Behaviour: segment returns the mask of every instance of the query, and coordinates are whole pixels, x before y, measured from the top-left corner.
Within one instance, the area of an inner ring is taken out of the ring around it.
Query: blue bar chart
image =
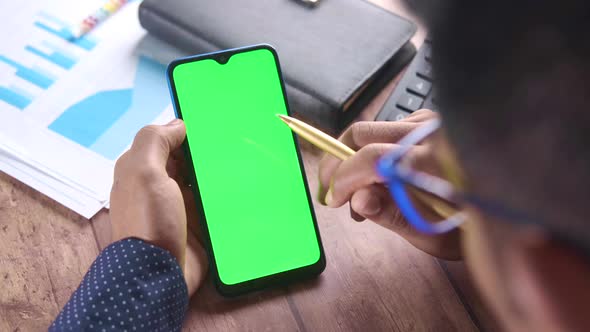
[[[90,218],[107,204],[112,184],[115,161],[132,143],[134,137],[141,127],[153,123],[164,123],[173,116],[165,73],[168,56],[180,52],[150,37],[141,26],[137,14],[142,0],[130,0],[107,20],[79,38],[74,38],[73,33],[86,16],[108,0],[34,0],[0,1],[0,10],[4,14],[0,20],[0,131],[0,172],[17,180],[73,210],[85,218]]]
[[[17,69],[15,75],[41,88],[46,89],[52,85],[55,81],[55,78],[52,74],[48,73],[41,69],[34,67],[27,67],[19,63],[18,62],[0,54],[0,62],[3,62]]]
[[[56,36],[73,44],[88,51],[92,50],[96,45],[96,41],[90,37],[84,36],[80,38],[74,39],[68,24],[46,13],[42,12],[39,15],[39,20],[35,21],[34,25],[38,28]]]
[[[54,122],[49,125],[49,129],[73,141],[94,151],[108,159],[114,160],[123,152],[140,128],[154,120],[166,107],[170,102],[165,76],[166,67],[155,61],[145,57],[139,57],[133,87],[129,89],[111,90],[101,91],[86,98],[74,104],[66,110]]]
[[[14,87],[6,87],[0,86],[0,100],[1,100],[21,110],[25,108],[31,103],[33,98],[26,92]]]
[[[76,63],[78,59],[75,56],[56,46],[47,42],[43,42],[44,45],[52,51],[48,52],[44,51],[36,47],[29,45],[25,46],[25,50],[46,60],[51,62],[60,67],[67,70],[72,68]]]
[[[0,101],[22,110],[29,106],[38,91],[27,92],[22,89],[19,80],[26,81],[43,90],[48,90],[59,78],[49,70],[41,68],[48,62],[66,70],[72,69],[79,60],[77,55],[67,50],[70,44],[74,48],[78,47],[88,51],[92,50],[98,43],[92,36],[85,36],[74,40],[69,31],[69,25],[58,18],[44,12],[38,12],[32,23],[32,29],[38,31],[39,35],[37,42],[29,43],[25,41],[24,50],[33,55],[41,61],[32,60],[33,64],[27,64],[31,59],[24,60],[20,54],[0,53],[0,62],[15,68],[14,75],[18,79],[13,82],[9,81],[13,86],[0,85]],[[61,41],[60,46],[57,46],[56,41]],[[61,42],[62,39],[69,43]]]

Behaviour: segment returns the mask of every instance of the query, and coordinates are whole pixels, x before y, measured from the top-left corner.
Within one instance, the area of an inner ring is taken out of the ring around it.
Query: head
[[[425,24],[433,40],[433,59],[443,124],[450,152],[463,175],[465,191],[529,214],[539,220],[538,224],[522,224],[514,220],[497,220],[474,207],[466,206],[470,219],[465,226],[465,256],[479,288],[506,327],[512,330],[588,330],[590,322],[590,256],[568,241],[572,237],[590,244],[590,37],[590,3],[583,0],[547,1],[543,0],[474,2],[453,0],[431,2],[426,0],[410,2]]]

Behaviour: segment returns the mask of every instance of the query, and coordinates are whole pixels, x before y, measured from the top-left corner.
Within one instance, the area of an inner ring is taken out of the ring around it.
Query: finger
[[[349,211],[352,219],[358,222],[361,222],[365,220],[365,218],[361,215],[356,212],[353,208],[352,205],[352,199],[349,206]]]
[[[185,158],[184,151],[182,148],[178,148],[174,150],[173,150],[170,155],[171,159],[178,162],[184,162]]]
[[[167,160],[166,169],[167,172],[169,177],[173,179],[178,180],[180,171],[180,167],[178,164],[178,162],[171,157]]]
[[[357,213],[381,226],[398,234],[407,240],[413,245],[426,252],[444,259],[457,259],[461,258],[460,245],[460,233],[456,231],[443,235],[434,237],[422,234],[405,219],[396,205],[387,188],[383,186],[374,185],[355,192],[351,201]],[[365,209],[357,205],[358,201],[362,200],[365,195],[376,202],[378,209],[373,207]],[[433,217],[427,210],[419,212],[428,220]],[[355,197],[358,195],[362,197]]]
[[[420,125],[412,122],[405,122],[401,121],[397,122],[379,122],[363,121],[361,122],[357,122],[350,126],[342,135],[339,139],[341,141],[355,151],[369,144],[376,143],[395,143],[405,136],[414,129]]]
[[[319,163],[318,178],[319,185],[317,197],[318,201],[325,206],[325,198],[327,191],[330,186],[330,181],[332,176],[334,172],[338,167],[341,164],[342,160],[328,154],[324,154],[326,155],[321,159]]]
[[[169,176],[170,177],[177,181],[178,185],[186,185],[190,184],[190,180],[191,178],[189,170],[190,170],[190,166],[185,162],[184,152],[182,148],[178,148],[170,153],[170,156],[168,160],[167,169]]]
[[[151,125],[144,127],[139,131],[134,140],[130,150],[134,157],[139,158],[144,162],[154,164],[150,166],[165,167],[171,152],[180,147],[186,136],[186,129],[182,120],[176,119],[164,126]]]
[[[394,143],[398,141],[414,129],[419,126],[419,123],[407,122],[400,121],[398,122],[357,122],[348,128],[339,139],[341,141],[355,151],[369,144],[376,143]],[[318,199],[323,205],[326,192],[330,185],[330,180],[334,172],[338,167],[342,161],[337,158],[327,154],[321,160],[319,166],[319,182]]]
[[[192,233],[188,232],[187,235],[186,258],[186,267],[184,275],[188,291],[189,298],[193,295],[203,282],[205,278],[208,267],[207,257],[203,247]]]
[[[403,119],[398,121],[399,122],[406,122],[419,123],[427,121],[434,118],[438,116],[436,113],[428,109],[421,109],[414,112],[408,116]]]
[[[355,192],[352,196],[350,201],[350,205],[351,211],[353,211],[357,218],[353,218],[357,221],[361,221],[365,219],[367,215],[374,215],[379,212],[382,208],[380,199],[375,193],[380,186],[378,185],[372,185],[361,189]]]
[[[424,145],[417,145],[412,147],[404,157],[404,162],[411,166],[413,169],[433,175],[440,176],[443,174],[440,164],[435,157],[433,148],[431,144]]]
[[[192,174],[191,164],[186,161],[190,159],[188,158],[185,152],[181,147],[172,152],[171,156],[174,160],[179,170],[178,173],[179,178],[178,179],[180,182],[186,185],[192,184],[194,182]]]
[[[375,165],[381,156],[395,148],[395,144],[376,143],[367,145],[350,158],[342,163],[334,173],[330,190],[326,198],[326,203],[332,207],[338,207],[350,200],[353,193],[364,187],[374,184],[383,183],[383,179],[376,173]]]
[[[192,189],[189,187],[181,186],[181,192],[183,197],[183,201],[185,206],[185,210],[187,218],[187,223],[189,230],[193,232],[193,234],[200,236],[200,231],[199,216],[197,208],[197,203],[194,196]]]
[[[368,145],[360,150],[352,157],[342,163],[335,172],[331,181],[330,191],[326,200],[327,205],[333,207],[338,207],[350,200],[353,193],[362,188],[374,184],[382,184],[384,181],[377,172],[376,165],[381,157],[399,146],[395,144],[376,143]],[[405,158],[415,160],[414,166],[419,165],[421,169],[428,170],[437,169],[432,154],[432,150],[427,146],[413,146],[406,154]]]
[[[416,232],[412,226],[408,224],[393,201],[387,188],[380,185],[371,185],[355,192],[351,200],[351,204],[357,213],[365,218],[370,220],[378,224],[403,236],[415,235]]]

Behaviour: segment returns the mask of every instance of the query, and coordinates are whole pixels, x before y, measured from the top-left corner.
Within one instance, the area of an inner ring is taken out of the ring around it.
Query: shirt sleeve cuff
[[[188,290],[180,267],[175,257],[166,250],[136,238],[129,238],[113,243],[103,250],[92,265],[79,286],[52,325],[49,331],[68,330],[109,330],[113,329],[130,331],[139,330],[180,330],[188,305]]]

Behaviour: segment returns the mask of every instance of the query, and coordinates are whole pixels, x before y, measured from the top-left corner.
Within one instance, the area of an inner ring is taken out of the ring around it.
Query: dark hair
[[[433,60],[443,123],[471,182],[468,189],[518,208],[533,212],[570,231],[580,231],[590,235],[590,177],[590,35],[590,2],[583,0],[461,1],[457,0],[431,1],[422,0],[409,3],[424,21],[433,40]]]

